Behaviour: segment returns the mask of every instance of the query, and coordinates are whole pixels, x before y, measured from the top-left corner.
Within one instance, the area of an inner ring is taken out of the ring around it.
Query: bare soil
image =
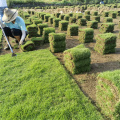
[[[120,41],[119,37],[117,37],[116,50],[116,52],[112,54],[110,54],[102,55],[93,50],[96,42],[95,37],[98,34],[102,34],[99,31],[100,25],[103,21],[103,17],[101,20],[101,21],[98,26],[99,26],[98,29],[94,29],[94,42],[90,43],[85,43],[85,46],[90,49],[91,53],[91,68],[90,72],[74,75],[70,74],[75,80],[78,85],[85,95],[90,98],[93,103],[96,104],[96,92],[97,76],[99,73],[107,71],[111,71],[115,70],[120,69]],[[78,41],[78,36],[72,36],[74,37],[67,36],[66,39],[66,49],[72,48],[80,44],[79,39]],[[118,25],[120,17],[117,17],[117,18],[112,21],[115,23],[114,31],[114,35],[115,34],[118,36],[120,28],[119,30]],[[62,65],[64,65],[63,54],[64,53],[52,53],[55,55]],[[44,49],[49,48],[49,44],[44,44],[44,45],[37,48],[35,49]],[[6,51],[2,48],[1,52],[0,50],[0,55],[4,55],[5,54],[10,53],[10,51]],[[12,49],[16,52],[15,53],[19,52],[23,52],[18,49]],[[3,42],[3,48],[5,44],[6,44],[4,39]],[[56,32],[62,32],[60,31],[57,29],[59,28],[56,28]],[[16,44],[11,42],[12,46],[13,45]],[[79,27],[82,28],[86,28],[86,26],[84,27]],[[66,31],[62,31],[65,33],[67,33]],[[12,38],[11,40],[13,41]]]

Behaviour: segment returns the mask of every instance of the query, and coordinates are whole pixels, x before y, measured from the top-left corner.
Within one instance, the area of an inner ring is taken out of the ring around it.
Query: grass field
[[[0,119],[3,120],[58,120],[101,120],[103,119],[99,112],[96,109],[91,103],[83,94],[80,90],[75,82],[69,75],[65,70],[63,67],[56,58],[56,57],[52,55],[49,51],[50,50],[40,50],[36,51],[23,53],[18,53],[16,57],[11,57],[10,53],[3,56],[0,56],[0,91]]]

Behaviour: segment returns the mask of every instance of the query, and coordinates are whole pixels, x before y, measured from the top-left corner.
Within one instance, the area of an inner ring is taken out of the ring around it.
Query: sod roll
[[[120,118],[120,79],[119,81],[120,75],[120,70],[116,70],[114,71],[110,71],[104,72],[99,74],[97,78],[98,82],[96,88],[96,99],[99,106],[101,108],[101,112],[109,119],[115,120],[119,120]]]
[[[51,27],[46,27],[48,28],[43,28],[43,33],[42,38],[43,36],[44,43],[49,43],[49,33],[53,33],[51,32],[55,33],[55,28]]]
[[[88,48],[84,48],[86,47],[82,44],[80,45],[79,45],[73,48],[69,49],[65,51],[64,52],[64,58],[65,66],[67,69],[69,71],[73,74],[78,74],[83,72],[87,72],[90,71],[90,64],[91,60],[90,58],[91,54],[89,49]]]
[[[42,37],[32,37],[31,40],[35,45],[35,46],[39,46],[43,44],[43,42],[44,42]]]
[[[116,35],[115,35],[111,33],[106,33],[104,34],[98,34],[95,39],[96,39],[96,43],[94,48],[95,50],[96,51],[101,54],[104,54],[115,53],[116,41],[116,37],[117,39]]]
[[[66,35],[63,33],[50,33],[49,35],[50,49],[52,52],[63,52],[66,48],[66,44],[65,39],[66,41]]]
[[[24,52],[29,51],[30,51],[34,50],[35,46],[33,42],[31,41],[26,41],[25,44],[20,46],[22,51]]]
[[[78,30],[79,26],[76,24],[71,24],[73,25],[68,25],[67,34],[69,36],[78,36]]]
[[[78,38],[80,42],[81,43],[86,43],[93,42],[94,32],[93,28],[87,28],[83,29],[79,29],[79,36],[78,34],[79,38]]]
[[[44,24],[39,24],[37,25],[38,29],[38,34],[42,36],[43,34],[43,28],[49,27],[48,26],[48,24],[46,23],[42,23]]]

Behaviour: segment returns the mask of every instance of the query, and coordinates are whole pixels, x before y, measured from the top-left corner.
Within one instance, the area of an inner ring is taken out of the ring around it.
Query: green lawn
[[[103,119],[99,112],[96,109],[90,102],[83,94],[78,87],[75,82],[65,70],[64,68],[55,57],[48,51],[50,50],[40,50],[36,51],[23,53],[19,53],[16,57],[11,57],[11,54],[7,54],[2,56],[0,56],[0,120],[101,120]]]

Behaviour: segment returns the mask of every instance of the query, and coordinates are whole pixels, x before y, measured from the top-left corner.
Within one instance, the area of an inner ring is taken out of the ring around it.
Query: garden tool
[[[11,46],[7,38],[7,36],[6,36],[3,28],[1,23],[0,21],[0,26],[2,30],[3,34],[5,37],[8,45],[12,53],[12,57],[15,56],[16,56],[16,55],[13,51]]]

